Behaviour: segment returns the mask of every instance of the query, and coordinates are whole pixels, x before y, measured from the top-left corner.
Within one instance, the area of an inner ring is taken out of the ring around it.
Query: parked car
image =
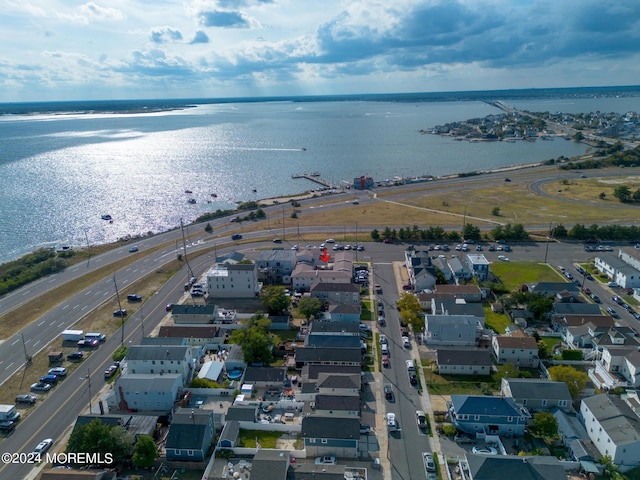
[[[360,427],[360,434],[369,434],[371,430],[371,428],[369,425],[365,424],[361,424]]]
[[[127,315],[127,310],[125,309],[119,309],[121,310],[116,310],[113,312],[113,316],[116,317],[126,317]]]
[[[407,336],[403,336],[402,339],[403,344],[404,348],[410,348],[411,346],[411,344],[409,339]]]
[[[426,415],[424,411],[418,410],[415,412],[417,425],[419,429],[423,429],[426,428],[427,424],[426,419]]]
[[[472,449],[472,453],[475,454],[493,455],[497,455],[497,451],[496,448],[488,446],[474,446]]]
[[[172,311],[172,310],[174,306],[174,304],[172,303],[170,303],[165,306],[165,310],[168,312]]]
[[[390,432],[396,431],[398,430],[398,426],[397,419],[395,413],[389,412],[386,415],[386,423],[388,428]]]
[[[607,307],[606,309],[607,313],[608,313],[614,318],[620,318],[618,313],[612,308],[611,307]]]
[[[385,384],[384,386],[384,390],[385,398],[388,400],[392,400],[393,398],[393,390],[391,384]]]
[[[142,297],[140,295],[136,294],[128,294],[127,296],[127,300],[130,302],[140,302],[142,301]]]
[[[36,403],[37,399],[37,397],[33,395],[27,394],[20,394],[16,396],[15,402],[18,404],[27,404],[32,405]]]
[[[58,376],[54,375],[45,375],[40,377],[40,383],[45,383],[53,385],[57,384],[59,380]]]
[[[618,283],[611,281],[607,283],[607,286],[611,288],[618,288],[621,286]]]
[[[409,380],[411,385],[417,385],[418,383],[417,375],[413,373],[409,373]]]
[[[322,456],[316,458],[314,463],[318,465],[329,464],[336,464],[336,457],[334,456]]]
[[[55,375],[59,377],[63,377],[67,375],[67,369],[63,367],[56,367],[49,369],[48,374],[53,375]]]
[[[45,452],[50,448],[53,443],[53,439],[49,438],[42,440],[38,445],[37,445],[33,451],[33,454],[37,455],[41,454]]]
[[[32,392],[43,393],[47,392],[51,389],[51,385],[47,383],[38,382],[31,385],[30,389]]]
[[[82,339],[84,340],[79,340],[77,343],[78,348],[97,348],[99,345],[99,341],[95,339]]]
[[[105,380],[107,380],[113,377],[116,373],[118,369],[118,367],[114,365],[110,365],[104,372],[104,376]]]
[[[66,355],[67,360],[72,361],[79,361],[83,360],[84,355],[83,352],[77,351],[76,352],[72,352]]]
[[[390,363],[388,355],[382,355],[382,363],[383,367],[388,368],[390,365]]]
[[[594,293],[593,293],[589,295],[592,300],[596,303],[598,304],[602,302],[601,301],[599,297]]]
[[[436,472],[436,465],[432,454],[427,452],[423,452],[423,458],[426,472]]]
[[[243,238],[244,237],[240,234],[233,234],[231,237],[232,240],[239,240]]]
[[[381,334],[379,336],[379,341],[381,345],[384,344],[388,344],[388,340],[386,336],[387,335]]]
[[[4,421],[0,421],[0,431],[3,432],[11,432],[16,429],[15,428],[15,422],[13,421],[8,420]]]
[[[131,253],[137,252],[139,251],[139,247],[137,246],[134,246],[130,247],[128,251]]]

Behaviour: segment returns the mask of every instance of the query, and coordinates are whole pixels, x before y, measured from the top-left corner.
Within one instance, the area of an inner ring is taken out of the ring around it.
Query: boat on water
[[[101,215],[101,219],[104,220],[110,221],[112,220],[112,216],[108,214],[103,214],[105,215]]]
[[[190,204],[195,204],[197,203],[195,198],[191,198],[186,201]]]
[[[215,193],[211,193],[210,195],[212,196],[210,197],[217,198],[218,195]]]
[[[186,195],[187,194],[191,194],[193,193],[192,190],[187,190],[189,189],[185,190]]]

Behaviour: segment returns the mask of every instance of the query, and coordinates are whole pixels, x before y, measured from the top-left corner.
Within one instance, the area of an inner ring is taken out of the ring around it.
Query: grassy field
[[[490,306],[487,303],[484,307],[485,317],[485,323],[486,327],[490,328],[499,334],[504,334],[507,328],[511,323],[507,316],[503,313],[497,313],[492,311]]]
[[[566,281],[566,279],[562,276],[553,268],[547,264],[535,262],[501,262],[499,263],[493,263],[491,267],[492,271],[510,291],[520,287],[523,283],[548,282],[553,282]]]
[[[243,448],[256,448],[256,439],[263,448],[276,449],[277,441],[283,434],[283,432],[278,432],[254,430],[241,430],[239,432],[239,446]]]

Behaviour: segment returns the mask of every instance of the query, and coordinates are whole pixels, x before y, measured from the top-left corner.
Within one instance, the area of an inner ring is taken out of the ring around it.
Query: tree
[[[617,198],[620,202],[625,203],[629,202],[631,199],[631,192],[628,186],[624,185],[620,185],[616,187],[615,187],[613,195]]]
[[[400,315],[406,323],[411,324],[414,331],[418,332],[423,330],[424,324],[420,303],[416,296],[409,293],[402,293],[397,303],[397,305],[400,311]]]
[[[577,370],[573,367],[568,365],[557,365],[549,368],[548,370],[551,380],[564,382],[567,386],[572,397],[575,398],[583,391],[586,386],[588,379],[588,375],[585,373]]]
[[[271,322],[266,318],[261,315],[254,315],[250,320],[246,328],[243,328],[234,330],[229,339],[230,343],[237,344],[242,348],[244,361],[249,364],[258,362],[262,362],[268,364],[273,360],[273,351],[274,337],[268,333]]]
[[[479,241],[481,238],[481,233],[479,228],[469,223],[464,225],[462,235],[465,240],[470,240]]]
[[[616,480],[623,480],[625,477],[619,472],[618,467],[613,461],[612,457],[609,455],[605,455],[601,457],[600,462],[604,467],[604,476],[611,479]]]
[[[495,216],[500,216],[500,207],[497,207],[497,206],[492,209],[492,215]]]
[[[264,287],[260,293],[260,300],[269,314],[273,315],[277,315],[281,314],[287,310],[290,304],[290,298],[286,296],[284,287]]]
[[[540,340],[537,342],[538,350],[538,355],[540,359],[544,360],[549,358],[550,356],[549,351],[547,345],[544,341]]]
[[[113,455],[114,463],[118,464],[126,461],[131,455],[134,442],[134,437],[126,431],[123,427],[103,424],[100,419],[96,418],[89,423],[75,428],[69,439],[67,446],[67,452],[82,452],[99,454],[103,454],[109,453]]]
[[[321,303],[319,299],[314,297],[304,297],[299,300],[298,305],[298,309],[301,314],[304,315],[307,321],[312,317],[316,317],[319,312],[321,307]]]
[[[519,378],[519,370],[517,366],[511,363],[507,362],[497,367],[497,371],[496,378],[501,380],[503,378]]]
[[[558,432],[558,424],[556,419],[552,413],[544,411],[534,413],[533,426],[533,431],[537,434],[543,437],[552,438],[556,437]]]
[[[134,447],[134,451],[132,461],[135,466],[145,468],[152,466],[156,458],[159,456],[155,442],[151,436],[142,434],[138,436],[137,440]]]
[[[207,223],[204,230],[206,231],[204,232],[210,233],[214,230],[213,229],[210,223]]]

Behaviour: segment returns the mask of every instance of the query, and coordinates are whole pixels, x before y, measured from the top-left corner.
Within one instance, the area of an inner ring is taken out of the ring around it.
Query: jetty
[[[322,178],[318,172],[312,172],[314,173],[309,173],[293,174],[292,177],[294,179],[298,179],[303,178],[311,181],[321,185],[327,188],[337,188],[332,183]]]

